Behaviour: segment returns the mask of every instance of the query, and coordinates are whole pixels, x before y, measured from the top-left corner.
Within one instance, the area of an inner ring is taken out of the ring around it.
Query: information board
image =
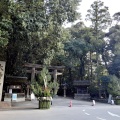
[[[15,94],[12,94],[12,101],[16,101],[17,99],[17,94],[13,93]]]

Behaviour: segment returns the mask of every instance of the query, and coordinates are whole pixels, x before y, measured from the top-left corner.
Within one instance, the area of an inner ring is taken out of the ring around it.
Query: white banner
[[[0,61],[0,100],[1,102],[2,94],[3,87],[4,79],[5,67],[5,62],[4,61]]]

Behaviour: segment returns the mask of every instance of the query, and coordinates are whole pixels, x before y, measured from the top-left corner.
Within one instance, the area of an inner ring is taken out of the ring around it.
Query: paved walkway
[[[51,107],[66,107],[64,106],[68,107],[70,105],[70,101],[72,103],[72,107],[77,106],[82,107],[87,106],[91,106],[92,104],[92,99],[91,101],[77,100],[70,98],[59,97],[55,97],[54,99],[53,97],[53,103]],[[12,108],[9,109],[11,110],[13,110],[16,109],[14,110],[19,109],[37,109],[38,107],[38,101],[37,100],[33,100],[31,101],[17,102],[12,103]],[[110,105],[106,103],[102,103],[96,102],[96,106],[98,106],[109,105],[110,107]]]

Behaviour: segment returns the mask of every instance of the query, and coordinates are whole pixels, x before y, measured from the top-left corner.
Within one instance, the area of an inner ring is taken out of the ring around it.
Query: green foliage
[[[120,95],[120,79],[119,79],[114,75],[112,76],[110,76],[110,83],[108,85],[108,93],[114,96],[115,97],[119,95]]]
[[[67,68],[71,69],[71,70],[73,74],[74,79],[88,79],[88,75],[89,76],[86,69],[87,69],[88,64],[91,65],[87,62],[89,62],[89,52],[91,52],[91,53],[95,51],[94,46],[92,43],[93,38],[94,38],[93,34],[92,29],[85,27],[85,25],[81,22],[78,23],[70,28],[71,38],[69,40],[64,43],[65,56],[66,57],[62,58],[63,62]],[[68,79],[70,79],[69,77]]]
[[[115,99],[115,103],[116,105],[120,105],[120,99]]]
[[[108,52],[111,51],[111,55],[110,52],[108,55],[109,59],[108,63],[109,61],[110,63],[108,67],[108,70],[110,74],[114,75],[115,74],[119,79],[120,77],[120,71],[119,73],[120,69],[120,59],[119,61],[120,57],[120,48],[119,50],[120,46],[120,39],[119,41],[120,37],[120,26],[118,25],[116,25],[110,28],[108,33],[106,35],[108,38],[109,39],[109,43],[107,49]]]
[[[51,90],[48,86],[49,82],[51,79],[50,75],[47,69],[44,67],[40,74],[39,73],[38,81],[36,81],[31,84],[31,88],[33,92],[37,98],[42,97],[50,97],[51,96],[50,93]]]
[[[37,98],[43,96],[42,90],[42,86],[40,85],[36,82],[31,84],[31,88],[33,92]]]
[[[103,47],[104,42],[103,37],[104,36],[102,31],[108,27],[111,23],[111,19],[108,9],[108,7],[104,6],[104,3],[99,0],[97,1],[96,1],[92,4],[90,9],[88,10],[88,14],[86,16],[86,20],[92,21],[90,22],[92,23],[91,27],[93,31],[93,36],[94,34],[95,38],[93,41],[95,42],[93,42],[95,47],[95,49],[97,53],[97,54],[101,52]]]
[[[55,81],[53,82],[49,82],[51,83],[47,86],[52,89],[57,89],[58,91],[59,87],[59,83]]]
[[[113,75],[114,74],[118,77],[120,78],[120,55],[116,55],[115,57],[114,55],[114,58],[109,66],[108,71],[109,69],[109,73]]]
[[[50,97],[51,95],[50,90],[49,89],[45,89],[43,92],[43,96],[46,97]]]
[[[5,6],[7,13],[4,14],[4,18],[7,14],[7,20],[11,19],[10,20],[11,24],[11,29],[7,30],[1,29],[0,34],[1,38],[0,41],[0,45],[3,45],[2,46],[7,44],[6,56],[6,73],[12,75],[20,75],[20,76],[24,75],[23,69],[22,65],[26,62],[33,63],[45,64],[49,64],[49,65],[57,58],[57,54],[63,54],[63,42],[66,38],[65,31],[62,26],[63,25],[65,21],[72,22],[78,18],[79,16],[78,12],[76,11],[77,7],[79,4],[80,0],[62,0],[64,1],[58,0],[52,0],[48,1],[40,0],[18,0],[16,1],[12,0],[8,2],[10,4],[4,4],[4,6],[3,5],[3,3],[6,3],[6,0],[0,2],[0,8],[1,12],[4,9],[1,9]],[[3,23],[7,26],[5,21],[5,19]]]
[[[8,10],[9,6],[8,2],[9,4],[8,0],[1,0],[0,3],[0,47],[2,47],[2,48],[6,46],[8,44],[9,34],[9,30],[11,30],[11,19],[9,17],[9,13]]]
[[[20,3],[22,7],[21,10],[24,6],[24,9],[25,12],[20,13],[22,17],[24,26],[27,31],[28,35],[29,43],[30,44],[29,47],[28,52],[29,50],[31,54],[27,54],[27,55],[33,63],[34,62],[35,62],[43,64],[50,64],[52,60],[56,54],[56,52],[59,52],[59,47],[60,49],[59,42],[60,44],[62,40],[62,36],[63,32],[62,29],[62,25],[66,20],[68,21],[72,21],[76,19],[77,12],[76,11],[77,8],[76,7],[79,1],[80,0],[75,0],[69,1],[71,0],[65,1],[67,0],[63,1],[57,0],[56,1],[52,0],[48,1],[44,2],[46,1],[35,0],[37,1],[29,2],[25,1],[22,3]],[[25,2],[27,4],[25,4],[23,3]],[[34,54],[35,53],[37,54]],[[40,58],[42,59],[39,59]]]
[[[4,14],[5,15],[9,14],[8,13],[9,0],[0,0],[0,16]]]
[[[88,14],[86,16],[86,20],[88,20],[92,23],[91,25],[92,31],[93,29],[93,34],[95,39],[93,41],[93,45],[95,46],[96,58],[96,68],[98,69],[98,67],[99,67],[101,63],[100,61],[101,57],[100,59],[100,54],[103,54],[105,50],[106,49],[104,49],[106,45],[105,46],[104,36],[103,30],[107,29],[108,26],[111,25],[111,19],[108,9],[108,7],[104,6],[104,3],[102,1],[98,0],[97,0],[90,6],[92,7],[88,10]],[[98,81],[99,91],[99,97],[101,97],[100,92],[100,83],[99,74],[97,69],[96,76],[96,80]],[[104,59],[105,61],[105,57],[104,55]]]
[[[102,1],[98,0],[97,1],[93,1],[95,2],[91,5],[91,9],[88,10],[88,14],[86,15],[86,19],[91,21],[92,22],[92,26],[90,27],[94,28],[95,32],[95,34],[99,34],[96,32],[100,32],[99,31],[107,28],[111,23],[111,19],[110,15],[108,11],[108,7],[104,6],[104,3]]]
[[[39,78],[40,81],[39,82],[40,84],[45,83],[43,84],[45,88],[47,88],[49,81],[50,83],[51,77],[51,76],[47,68],[45,66],[40,73],[38,78]]]
[[[98,88],[97,84],[93,83],[89,86],[88,91],[90,93],[91,97],[98,96]]]
[[[55,81],[51,82],[48,86],[51,90],[51,95],[53,96],[57,94],[59,87],[59,83]]]
[[[98,79],[101,79],[102,76],[108,73],[105,73],[105,69],[106,70],[104,65],[100,65],[96,68],[95,72],[98,73]]]
[[[113,15],[114,21],[116,21],[117,26],[118,25],[120,21],[120,12],[118,12]]]
[[[38,80],[37,80],[31,84],[31,88],[36,97],[39,97],[37,98],[42,97],[50,97],[52,94],[52,96],[57,94],[57,90],[59,89],[59,85],[58,82],[54,82],[56,81],[52,82],[51,80],[51,76],[47,68],[45,66],[40,73],[39,75],[38,73]],[[55,90],[55,94],[54,92]]]

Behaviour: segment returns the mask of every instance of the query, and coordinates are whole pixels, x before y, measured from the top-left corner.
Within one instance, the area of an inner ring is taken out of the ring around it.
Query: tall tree
[[[116,25],[118,25],[120,21],[120,12],[118,12],[113,15],[113,19],[116,23]]]
[[[9,12],[9,1],[7,0],[1,0],[0,3],[0,52],[1,50],[0,55],[0,60],[5,60],[5,51],[7,47],[5,46],[8,44],[9,36],[10,36],[9,31],[12,30],[11,27],[11,20],[9,14],[8,10]]]
[[[108,70],[110,74],[114,75],[115,74],[119,79],[120,77],[120,59],[119,61],[120,57],[120,48],[119,50],[120,46],[120,25],[116,25],[110,28],[108,33],[105,35],[108,37],[109,41],[109,43],[107,47],[107,51],[109,52],[109,57],[108,55],[109,58],[109,62],[108,60],[109,63]]]
[[[65,43],[65,48],[64,48],[67,53],[68,53],[67,56],[68,60],[67,61],[68,68],[73,68],[77,71],[79,71],[77,75],[76,73],[76,79],[80,79],[83,80],[85,76],[85,67],[86,67],[85,65],[87,57],[87,55],[86,55],[89,49],[88,45],[89,47],[89,45],[87,41],[84,36],[85,36],[85,32],[86,34],[85,29],[83,23],[79,22],[81,23],[78,23],[70,28],[71,36],[70,40]]]
[[[92,4],[90,9],[88,10],[88,14],[86,16],[86,20],[92,21],[90,22],[92,23],[91,28],[93,29],[93,33],[95,37],[95,41],[94,45],[95,43],[96,55],[96,67],[99,67],[99,63],[100,65],[99,60],[100,60],[99,55],[101,51],[102,46],[104,43],[104,39],[102,38],[101,31],[102,31],[108,27],[111,23],[111,19],[108,9],[108,7],[104,6],[104,3],[102,1],[98,0],[96,1]],[[100,81],[98,79],[99,74],[96,70],[96,78],[98,81],[98,86],[100,86]],[[99,92],[99,97],[101,96],[100,93],[100,89]]]
[[[64,1],[58,0],[49,0],[51,1],[45,0],[18,0],[14,1],[10,1],[10,17],[12,20],[12,29],[13,29],[10,33],[9,43],[7,51],[7,66],[12,66],[7,68],[8,74],[12,74],[16,75],[21,73],[23,72],[18,72],[23,61],[24,62],[29,62],[43,64],[50,64],[55,55],[56,51],[59,51],[59,43],[61,43],[63,36],[63,31],[62,26],[65,21],[69,21],[71,22],[77,19],[79,15],[78,14],[76,10],[78,5],[79,5],[80,0],[62,0]],[[16,68],[18,69],[13,69]]]
[[[110,76],[109,75],[110,81],[108,85],[108,93],[112,95],[113,95],[113,97],[119,96],[120,94],[120,79],[119,79],[114,75]]]
[[[91,23],[91,27],[93,31],[93,33],[96,39],[95,40],[95,44],[94,42],[96,50],[96,51],[98,54],[100,50],[99,50],[101,45],[104,41],[105,40],[101,39],[102,34],[101,34],[102,32],[101,31],[105,30],[111,23],[111,19],[108,9],[108,7],[104,6],[104,3],[99,0],[96,1],[92,4],[90,9],[88,10],[88,14],[86,16],[86,20],[87,20],[91,21],[92,25]]]

